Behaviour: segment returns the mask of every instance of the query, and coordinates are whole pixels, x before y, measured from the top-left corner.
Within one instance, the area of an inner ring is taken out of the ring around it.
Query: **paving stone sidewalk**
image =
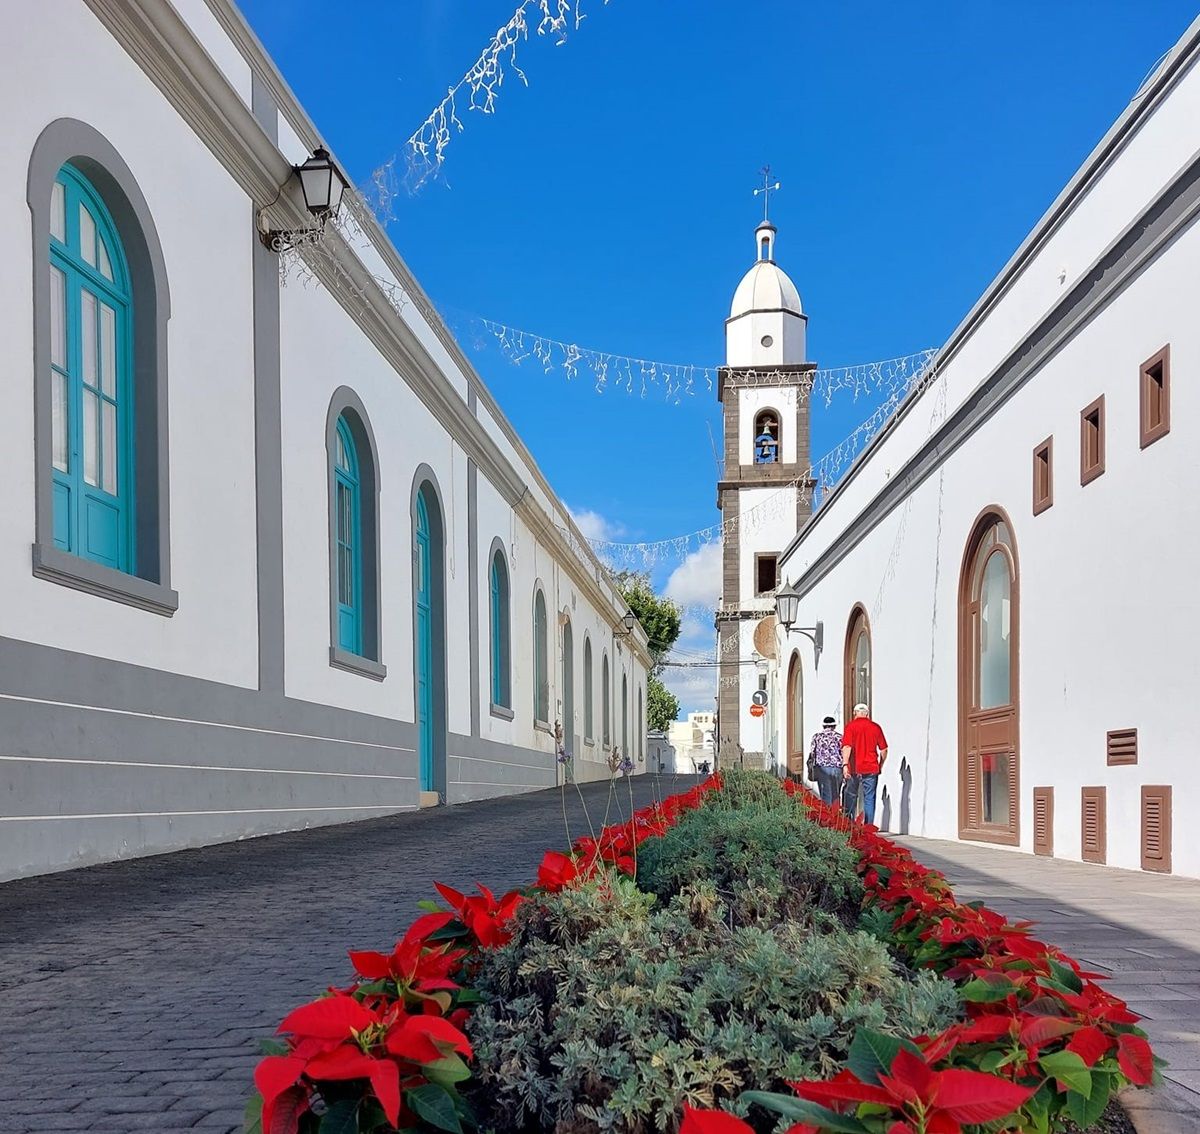
[[[560,792],[550,791],[342,826],[331,827],[96,867],[0,885],[0,1112],[12,1134],[71,1130],[108,1134],[239,1131],[260,1037],[269,1036],[287,1011],[350,975],[347,947],[386,948],[419,912],[416,901],[435,896],[431,879],[468,888],[476,879],[501,890],[529,883],[544,850],[566,844]],[[694,777],[633,779],[635,806],[693,785]],[[604,815],[607,786],[583,788],[596,827]],[[580,804],[568,793],[572,837],[587,829]],[[628,813],[628,787],[622,786],[623,807]]]
[[[1036,935],[1065,949],[1087,968],[1111,975],[1105,985],[1145,1018],[1144,1026],[1154,1047],[1170,1064],[1166,1073],[1172,1097],[1200,1119],[1200,881],[1033,856],[994,847],[910,837],[897,837],[920,861],[943,872],[962,900],[978,899],[1010,917],[1037,921]],[[1181,1119],[1162,1128],[1178,1132],[1184,1128]]]

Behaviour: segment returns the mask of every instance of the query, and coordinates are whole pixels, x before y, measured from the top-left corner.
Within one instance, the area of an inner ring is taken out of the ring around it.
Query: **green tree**
[[[660,677],[663,659],[678,639],[681,628],[682,613],[680,607],[670,599],[656,594],[647,574],[624,571],[615,578],[618,589],[647,634],[652,666],[647,682],[647,720],[650,730],[665,731],[670,723],[677,718],[680,706],[677,698],[666,688]]]
[[[678,698],[668,690],[659,677],[652,672],[647,679],[647,718],[649,730],[666,732],[670,723],[677,719],[680,707]]]
[[[670,599],[656,595],[647,574],[624,571],[615,578],[618,589],[647,634],[651,656],[656,670],[664,657],[679,637],[681,626],[681,608]]]

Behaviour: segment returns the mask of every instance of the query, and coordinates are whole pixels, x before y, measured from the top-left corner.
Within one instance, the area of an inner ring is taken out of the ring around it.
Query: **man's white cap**
[[[868,711],[868,706],[864,703],[858,703],[853,707],[853,711],[856,715],[860,713],[866,714]]]

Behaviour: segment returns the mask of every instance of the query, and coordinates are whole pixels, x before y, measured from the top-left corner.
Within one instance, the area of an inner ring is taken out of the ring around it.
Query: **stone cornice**
[[[250,199],[261,204],[272,200],[291,176],[292,166],[267,135],[244,102],[171,4],[155,0],[84,0],[91,10],[158,88]],[[554,519],[530,497],[525,481],[441,371],[357,255],[339,234],[330,228],[321,244],[326,253],[308,260],[310,269],[510,505],[518,506],[527,518],[539,517],[538,531],[558,532]],[[558,498],[377,221],[368,216],[361,219],[365,234],[526,466],[534,480],[550,501]],[[321,138],[241,15],[228,0],[207,0],[208,6],[254,72],[265,82],[285,117],[305,143],[315,146]],[[285,193],[272,207],[272,218],[284,227],[302,228],[308,219],[297,196]],[[585,588],[599,609],[619,621],[626,611],[610,587],[594,578]],[[579,553],[559,534],[558,540],[546,539],[570,574],[588,580]],[[585,552],[600,578],[600,564],[589,551]],[[580,549],[588,547],[576,529]]]

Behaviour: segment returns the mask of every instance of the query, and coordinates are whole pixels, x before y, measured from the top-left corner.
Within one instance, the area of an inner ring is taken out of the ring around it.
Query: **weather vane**
[[[765,165],[760,172],[763,180],[763,185],[754,189],[752,194],[756,197],[761,194],[764,196],[764,222],[769,221],[769,198],[770,192],[779,190],[781,186],[777,179],[773,184],[769,181],[771,176],[770,165]]]

